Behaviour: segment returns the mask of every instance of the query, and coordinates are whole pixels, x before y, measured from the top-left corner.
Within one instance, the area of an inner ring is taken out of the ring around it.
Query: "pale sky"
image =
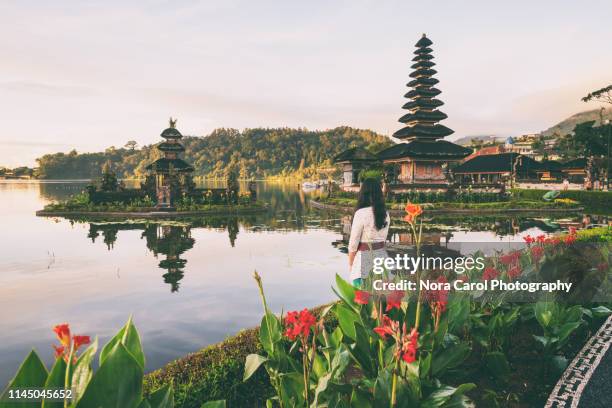
[[[389,135],[402,126],[396,121],[401,115],[414,45],[424,31],[432,41],[444,112],[450,116],[443,123],[457,132],[450,139],[468,135],[493,134],[503,136],[540,131],[574,113],[599,106],[580,102],[582,95],[612,83],[612,2],[556,0],[503,1],[334,1],[246,0],[125,2],[121,1],[1,1],[0,8],[0,166],[34,165],[34,159],[45,153],[70,150],[99,151],[111,145],[120,146],[132,139],[141,144],[156,143],[170,115],[180,118],[177,126],[185,135],[203,135],[218,127],[299,127],[325,129],[343,125],[371,129]]]

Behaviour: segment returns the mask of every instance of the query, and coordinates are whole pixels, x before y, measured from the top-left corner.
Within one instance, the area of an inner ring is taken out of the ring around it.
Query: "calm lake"
[[[51,329],[55,324],[67,322],[77,334],[97,335],[103,345],[132,315],[141,335],[147,358],[147,371],[157,368],[169,361],[259,323],[262,313],[258,291],[252,277],[254,269],[261,273],[270,306],[277,312],[316,306],[334,299],[331,289],[336,272],[348,278],[347,260],[341,241],[348,228],[348,218],[311,209],[308,204],[308,195],[300,192],[296,185],[258,183],[258,197],[271,205],[268,212],[259,216],[199,218],[168,222],[71,222],[65,219],[36,217],[34,213],[51,201],[65,198],[78,192],[86,185],[82,182],[38,182],[0,181],[1,254],[0,259],[0,388],[4,388],[29,350],[34,347],[49,365],[52,361],[54,337]],[[582,215],[560,219],[503,217],[482,218],[439,217],[428,223],[436,228],[428,239],[438,242],[519,242],[523,235],[555,231],[584,221]],[[393,240],[401,240],[401,231],[394,231]]]

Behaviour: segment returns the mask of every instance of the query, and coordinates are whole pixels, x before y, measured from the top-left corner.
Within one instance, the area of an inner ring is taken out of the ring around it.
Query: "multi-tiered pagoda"
[[[411,88],[404,96],[411,100],[403,105],[408,112],[398,120],[406,126],[393,134],[394,138],[400,139],[401,142],[379,153],[378,156],[389,169],[390,166],[393,170],[395,184],[405,185],[409,188],[419,187],[430,188],[443,187],[449,183],[445,169],[449,162],[458,161],[470,154],[472,150],[441,139],[446,136],[451,135],[454,131],[438,122],[447,118],[446,114],[437,109],[444,103],[436,97],[442,92],[434,86],[440,81],[432,77],[438,72],[432,68],[435,66],[431,49],[432,41],[424,35],[416,44],[414,63],[411,67],[413,71],[409,76],[413,79],[406,85]]]
[[[169,127],[162,132],[160,136],[166,140],[156,146],[158,150],[162,152],[163,156],[145,168],[151,172],[150,177],[154,177],[155,181],[155,192],[157,207],[162,208],[172,208],[173,204],[177,198],[193,189],[193,182],[191,173],[195,170],[193,167],[178,156],[186,150],[180,142],[183,136],[176,128],[176,120],[170,117]]]

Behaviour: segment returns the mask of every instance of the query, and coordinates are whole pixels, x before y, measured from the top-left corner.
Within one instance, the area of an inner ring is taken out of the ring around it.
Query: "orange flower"
[[[413,204],[409,202],[408,202],[405,208],[406,213],[407,213],[405,217],[404,216],[404,221],[412,223],[416,218],[417,217],[423,213],[423,210],[421,206],[417,204]]]
[[[65,323],[64,324],[56,325],[53,329],[58,339],[64,347],[69,347],[70,345],[70,332],[69,325]]]

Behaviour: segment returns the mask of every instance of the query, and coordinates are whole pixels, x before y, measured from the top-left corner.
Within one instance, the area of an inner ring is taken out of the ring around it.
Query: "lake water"
[[[161,223],[134,220],[128,223],[72,222],[64,219],[36,217],[34,212],[53,200],[63,199],[80,191],[86,184],[73,182],[24,182],[0,181],[0,389],[9,381],[22,360],[33,346],[48,364],[52,363],[54,336],[51,329],[55,324],[68,322],[75,333],[97,336],[103,344],[132,316],[141,334],[149,371],[185,354],[221,340],[245,328],[258,325],[263,311],[257,289],[252,277],[254,269],[262,275],[269,305],[277,312],[316,306],[334,299],[330,289],[336,273],[348,276],[347,260],[341,241],[348,228],[346,217],[310,209],[307,195],[299,191],[296,185],[258,184],[258,197],[271,205],[268,213],[256,216],[201,218]],[[428,223],[433,229],[426,238],[432,242],[519,242],[524,234],[554,231],[583,221],[581,216],[557,220],[501,217],[487,218],[437,218]],[[392,240],[400,242],[405,234],[395,229]]]

